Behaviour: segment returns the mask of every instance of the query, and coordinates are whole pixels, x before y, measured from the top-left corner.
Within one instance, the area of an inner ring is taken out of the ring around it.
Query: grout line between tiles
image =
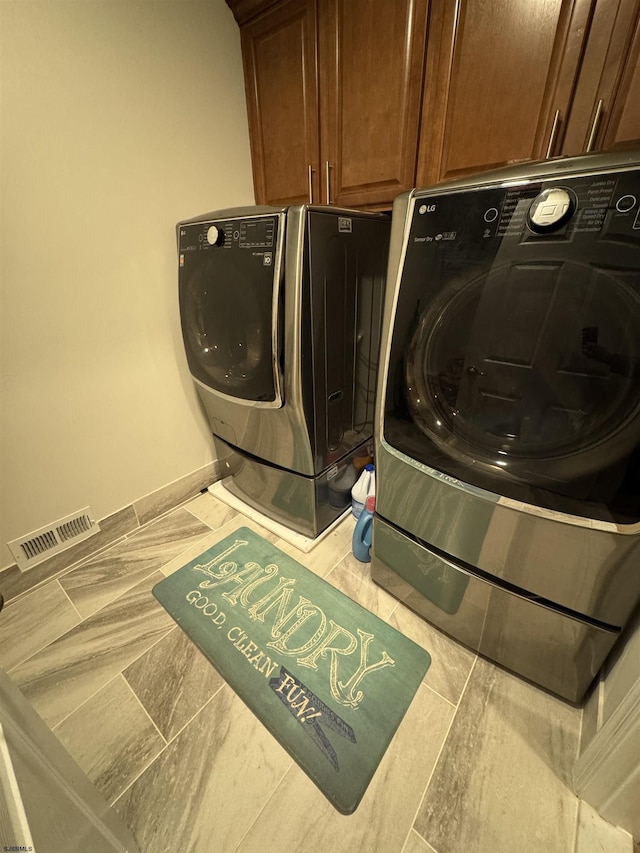
[[[239,841],[233,853],[237,853],[251,830],[276,794],[279,788],[281,787],[289,773],[297,766],[295,761],[291,758],[291,763],[282,775],[280,780],[264,803],[261,809],[259,810],[254,819],[245,832]]]
[[[190,513],[193,518],[208,526],[212,532],[217,532],[229,522],[240,516],[239,512],[225,520],[223,524],[217,527],[213,527],[210,522],[207,521],[201,517],[187,506],[185,506],[186,511]]]
[[[423,682],[421,683],[428,688],[432,692],[445,702],[452,707],[457,710],[459,702],[454,702],[450,699],[442,694],[434,687],[430,684]]]
[[[83,707],[88,702],[96,696],[100,691],[104,689],[122,673],[116,673],[113,677],[103,684],[71,711],[62,718],[54,725],[52,727],[48,722],[47,724],[53,733],[57,729],[77,711]]]
[[[578,800],[574,825],[574,832],[573,843],[571,846],[571,850],[574,853],[578,853],[578,844],[579,826],[581,806],[581,800]]]
[[[84,622],[98,615],[101,611],[114,604],[121,598],[128,594],[137,586],[142,583],[157,572],[161,572],[160,568],[154,568],[143,576],[138,578],[128,586],[119,590],[116,596],[103,603],[95,610],[82,617],[82,621]]]
[[[166,639],[171,632],[175,630],[179,630],[179,626],[175,623],[170,626],[166,633],[165,633],[160,637],[150,646],[140,653],[137,657],[133,659],[126,665],[124,669],[127,669],[139,660],[145,655],[151,651],[156,645]],[[121,672],[125,672],[122,669]]]
[[[155,724],[144,707],[142,706],[145,713],[148,716],[159,735],[162,741],[163,745],[159,752],[145,765],[141,769],[133,781],[122,790],[116,797],[109,801],[109,805],[112,809],[116,802],[147,769],[164,753],[167,747],[167,742],[155,725]],[[121,677],[129,689],[134,695],[140,705],[140,701],[122,674],[121,672],[116,677]]]
[[[231,690],[233,690],[228,683],[223,679],[219,687],[209,698],[175,734],[167,741],[167,745],[172,744],[175,740],[201,712],[218,694],[221,690],[227,687]]]
[[[60,582],[60,578],[56,578],[54,582],[58,584],[63,593],[79,617],[81,623],[86,619],[80,612],[69,595],[64,587]]]
[[[134,779],[127,786],[110,805],[113,807],[121,797],[123,797],[126,793],[136,782],[142,775],[147,770],[158,760],[172,743],[175,737],[171,741],[165,742],[166,746],[154,758],[146,767],[142,769]],[[219,691],[216,692],[198,711],[189,722],[190,723],[205,709]],[[222,686],[223,688],[226,684],[226,681]]]
[[[150,721],[154,728],[158,733],[162,740],[165,746],[169,743],[167,740],[159,729],[155,722],[142,702],[137,694],[121,671],[119,674],[128,689],[133,695],[138,704]]]
[[[81,615],[73,603],[69,598],[69,601],[77,615],[80,621],[75,625],[50,638],[46,644],[32,652],[26,657],[17,662],[6,670],[7,674],[11,673],[16,669],[35,656],[41,653],[51,645],[82,623],[83,619]],[[59,583],[58,578],[47,582],[48,583],[58,583],[64,594],[68,598],[64,589]],[[12,599],[8,606],[13,604],[18,599]]]
[[[432,779],[453,726],[458,714],[462,698],[465,692],[472,674],[476,667],[477,655],[468,673],[468,675],[451,719],[437,756],[433,764],[432,770],[427,781],[423,792],[413,817],[410,828],[414,828],[416,819],[422,808],[428,793]],[[415,832],[429,844],[431,843],[421,835],[416,828]],[[435,693],[431,688],[424,684],[419,687],[425,687]]]
[[[210,533],[203,533],[202,536],[198,536],[195,541],[191,541],[180,551],[165,562],[158,566],[150,570],[147,574],[132,581],[131,585],[120,589],[115,597],[104,602],[95,610],[81,617],[83,621],[94,616],[106,607],[111,605],[124,595],[132,590],[136,586],[148,578],[156,572],[162,572],[163,567],[177,559],[192,547],[205,540]]]
[[[74,713],[118,676],[118,675],[122,675],[123,670],[120,670],[110,679],[102,685],[76,707],[56,723],[55,726],[51,726],[47,723],[48,727],[53,731],[63,722],[69,718]],[[170,631],[178,626],[172,626],[155,641],[152,645],[147,648],[136,658],[127,663],[125,668],[131,665],[163,639],[165,638]]]
[[[433,853],[439,853],[424,837],[412,826],[409,831],[402,847],[399,853],[405,853],[410,838],[412,833],[416,833],[414,834],[429,847],[429,851],[433,851]]]

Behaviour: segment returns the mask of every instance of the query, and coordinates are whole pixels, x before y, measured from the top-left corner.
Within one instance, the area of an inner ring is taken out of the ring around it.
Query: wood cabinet
[[[320,0],[227,0],[240,22],[256,197],[258,203],[284,204],[310,201],[352,207],[388,207],[402,190],[522,161],[595,150],[640,147],[640,0]]]
[[[432,0],[426,63],[426,78],[416,184],[424,185],[525,160],[633,146],[640,144],[640,84],[638,19],[640,3],[636,0],[542,0],[532,3],[516,3],[511,0],[458,0]]]
[[[255,196],[258,204],[285,205],[319,199],[319,108],[316,17],[314,3],[307,0],[292,0],[278,5],[242,27],[241,32]]]
[[[398,193],[414,185],[417,152],[428,0],[309,0],[287,0],[267,9],[264,13],[242,25],[241,33],[256,199],[257,203],[283,204],[309,201],[355,207],[389,204]]]
[[[390,203],[397,194],[414,186],[418,141],[428,0],[319,0],[320,44],[321,146],[321,167],[324,171],[323,201],[346,207]]]
[[[578,70],[591,0],[541,0],[531,3],[516,3],[511,0],[494,0],[490,2],[434,0],[427,55],[427,83],[425,92],[417,183],[424,185],[520,161],[541,159],[553,153],[561,120],[567,113]]]
[[[593,150],[613,150],[640,146],[640,2],[636,0],[599,0],[595,7],[580,73],[573,98],[562,146],[562,153],[575,154]]]

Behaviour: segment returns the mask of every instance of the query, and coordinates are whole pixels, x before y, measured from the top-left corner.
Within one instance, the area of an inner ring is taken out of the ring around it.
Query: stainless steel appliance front
[[[436,625],[487,656],[573,702],[582,697],[640,597],[640,478],[640,155],[598,155],[526,165],[400,196],[394,206],[376,421],[378,484],[372,576]]]
[[[228,488],[259,510],[303,534],[314,537],[344,510],[326,484],[343,473],[356,449],[372,438],[382,305],[390,229],[389,216],[325,207],[302,205],[285,208],[262,207],[224,210],[178,224],[180,267],[180,302],[183,336],[189,366],[207,414]]]

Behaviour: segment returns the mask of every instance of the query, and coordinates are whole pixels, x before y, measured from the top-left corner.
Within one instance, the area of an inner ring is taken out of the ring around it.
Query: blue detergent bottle
[[[373,519],[375,507],[375,497],[371,496],[366,499],[365,506],[360,515],[354,529],[352,540],[352,551],[357,560],[367,563],[371,561],[371,555],[370,551],[372,542]]]

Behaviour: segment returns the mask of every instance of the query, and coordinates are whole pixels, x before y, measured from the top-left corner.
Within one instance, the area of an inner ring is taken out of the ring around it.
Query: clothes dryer
[[[211,426],[216,453],[228,490],[261,512],[301,534],[314,539],[350,505],[350,492],[339,487],[352,468],[352,460],[372,439],[381,318],[391,219],[386,215],[307,205],[284,207],[256,207],[221,210],[178,223],[180,316],[187,361]]]
[[[581,157],[520,166],[402,195],[394,205],[376,428],[377,494],[372,577],[438,627],[489,658],[571,701],[581,700],[640,597],[640,156],[639,152]]]

